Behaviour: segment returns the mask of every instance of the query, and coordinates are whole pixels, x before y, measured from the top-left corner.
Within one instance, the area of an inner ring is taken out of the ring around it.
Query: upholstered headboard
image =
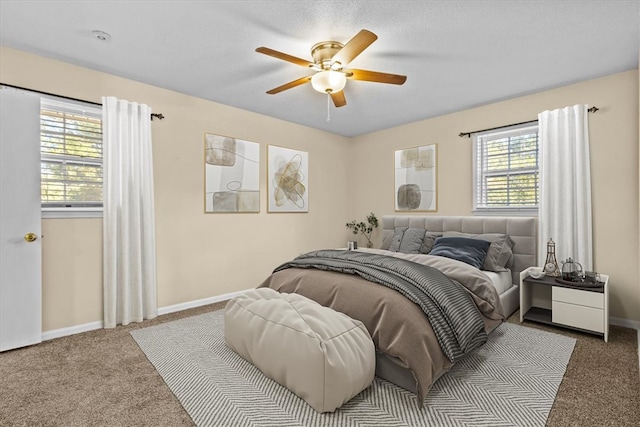
[[[521,271],[531,266],[537,265],[537,217],[489,217],[467,216],[423,216],[389,215],[382,217],[383,242],[390,242],[395,227],[403,227],[424,228],[429,231],[435,232],[452,231],[475,234],[496,233],[507,234],[512,238],[515,244],[513,248],[513,260],[511,264],[512,278],[514,284],[519,284],[519,276]]]

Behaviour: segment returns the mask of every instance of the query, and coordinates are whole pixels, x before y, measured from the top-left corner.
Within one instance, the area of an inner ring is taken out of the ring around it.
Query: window
[[[41,198],[43,211],[63,213],[46,216],[85,216],[77,213],[102,211],[102,140],[101,111],[99,107],[78,103],[42,98],[40,115],[41,141]]]
[[[531,125],[508,127],[476,134],[474,136],[474,212],[483,214],[498,213],[502,214],[506,212],[531,214],[537,212],[539,196],[538,153],[538,123]]]

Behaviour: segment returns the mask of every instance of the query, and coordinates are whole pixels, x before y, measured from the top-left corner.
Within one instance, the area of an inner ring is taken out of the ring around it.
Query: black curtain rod
[[[503,127],[515,126],[538,122],[537,118],[536,120],[532,120],[518,123],[490,128],[479,130],[468,132],[463,132],[459,133],[459,137],[469,137],[473,134],[488,131],[505,128]],[[594,113],[599,110],[599,108],[594,106],[595,107],[590,107],[587,111],[591,113]]]
[[[102,104],[94,102],[76,98],[65,96],[33,89],[8,84],[0,82],[0,85],[16,89],[28,91],[38,93],[44,95],[51,96],[73,101],[85,103],[97,106],[102,106]],[[161,120],[165,118],[163,114],[159,113],[152,113],[150,116],[152,121],[155,117]]]

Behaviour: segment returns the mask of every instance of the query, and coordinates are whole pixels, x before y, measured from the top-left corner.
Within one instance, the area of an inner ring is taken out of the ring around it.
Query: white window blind
[[[71,210],[81,208],[102,208],[102,143],[101,108],[84,104],[41,98],[41,197],[43,210],[49,208]]]
[[[537,211],[539,196],[538,155],[538,127],[537,123],[506,128],[474,134],[474,212],[483,213],[505,213],[505,211],[532,213]]]

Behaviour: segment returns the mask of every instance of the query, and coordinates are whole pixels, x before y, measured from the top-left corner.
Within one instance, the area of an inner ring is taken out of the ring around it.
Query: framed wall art
[[[308,212],[309,189],[308,186],[308,171],[309,169],[307,152],[269,145],[268,150],[268,212]]]
[[[395,151],[395,211],[437,211],[437,144],[402,149]]]
[[[205,133],[205,213],[222,213],[251,212],[255,213],[260,211],[260,145],[254,142],[246,141],[230,137]]]

